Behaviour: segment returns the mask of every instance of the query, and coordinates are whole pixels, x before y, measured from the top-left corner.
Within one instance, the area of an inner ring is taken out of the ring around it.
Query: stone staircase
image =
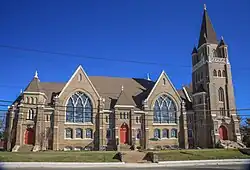
[[[126,163],[148,163],[148,161],[143,159],[145,158],[144,157],[147,155],[143,152],[133,151],[124,151],[123,153],[122,151],[123,159],[122,161]]]
[[[130,150],[131,146],[126,144],[121,144],[120,147],[120,151],[131,151],[131,148]]]
[[[20,146],[20,148],[18,150],[18,152],[31,152],[33,150],[34,146],[32,145],[24,145]]]
[[[246,148],[246,147],[242,142],[238,142],[227,140],[220,140],[220,145],[224,148],[231,148],[231,149],[235,148],[239,149],[240,148]]]

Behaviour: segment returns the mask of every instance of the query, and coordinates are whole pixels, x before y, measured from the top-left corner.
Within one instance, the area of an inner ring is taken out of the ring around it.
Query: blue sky
[[[122,60],[135,60],[149,62],[166,63],[166,65],[148,65],[97,60],[39,53],[0,48],[1,65],[0,70],[0,99],[14,100],[22,89],[26,86],[33,77],[35,70],[38,70],[40,81],[66,82],[80,63],[89,76],[90,75],[146,78],[148,72],[154,81],[164,69],[177,89],[191,81],[191,52],[193,47],[198,41],[204,3],[206,3],[208,11],[218,37],[223,36],[229,47],[229,53],[238,108],[250,108],[249,92],[248,87],[250,83],[249,75],[250,71],[249,42],[250,21],[249,0],[241,0],[236,3],[232,0],[223,0],[217,1],[213,0],[205,1],[192,0],[188,1],[146,0],[115,0],[55,1],[44,0],[40,1],[25,0],[21,1],[15,0],[1,0],[0,5],[0,44],[58,52],[77,54],[93,57],[101,57]]]

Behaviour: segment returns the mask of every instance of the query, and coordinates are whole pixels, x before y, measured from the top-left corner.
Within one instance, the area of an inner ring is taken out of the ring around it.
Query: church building
[[[192,81],[190,85],[184,86],[180,89],[176,89],[164,70],[156,81],[140,78],[127,78],[92,76],[87,75],[83,67],[79,65],[69,80],[65,83],[49,82],[41,82],[37,72],[26,88],[7,110],[6,117],[6,149],[10,151],[19,151],[29,149],[34,151],[43,150],[120,150],[134,148],[141,148],[145,149],[178,147],[183,148],[214,148],[219,141],[240,141],[239,122],[237,118],[230,62],[228,56],[228,47],[223,38],[218,40],[207,11],[205,6],[202,21],[198,45],[194,47],[190,59],[192,63]]]

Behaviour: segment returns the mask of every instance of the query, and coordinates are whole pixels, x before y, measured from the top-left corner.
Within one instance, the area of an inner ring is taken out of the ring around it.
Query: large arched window
[[[66,122],[83,122],[81,123],[88,122],[92,122],[92,105],[90,100],[88,96],[81,92],[77,92],[69,98],[67,105],[66,114]]]
[[[167,96],[166,95],[162,95],[164,96],[159,97],[156,101],[154,105],[154,123],[177,123],[177,116],[176,107],[174,101]]]
[[[218,91],[219,99],[219,101],[224,102],[224,90],[220,87]]]

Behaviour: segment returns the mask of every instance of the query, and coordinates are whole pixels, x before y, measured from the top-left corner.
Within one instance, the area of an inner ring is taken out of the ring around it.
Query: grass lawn
[[[237,150],[231,149],[228,150],[224,149],[206,149],[202,150],[176,150],[162,151],[158,152],[159,160],[160,161],[168,161],[187,160],[200,160],[219,159],[250,159],[250,156],[242,154],[242,153]]]
[[[89,152],[59,152],[61,151],[55,152],[50,151],[48,152],[15,152],[0,152],[0,161],[3,162],[118,162],[118,160],[114,159],[113,158],[116,153],[117,152],[97,152],[93,151]]]

